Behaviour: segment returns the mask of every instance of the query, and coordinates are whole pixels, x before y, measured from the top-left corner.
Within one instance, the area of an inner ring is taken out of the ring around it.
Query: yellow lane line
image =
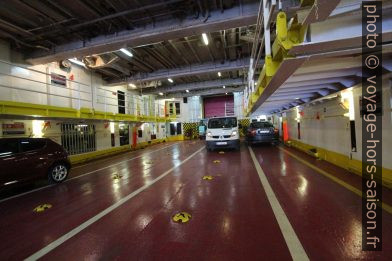
[[[309,167],[340,185],[344,187],[360,197],[362,197],[362,191],[351,185],[340,179],[329,173],[314,165],[303,159],[291,152],[281,147],[278,147],[278,148],[291,156],[305,165]],[[392,214],[392,206],[386,203],[382,203],[381,206],[384,210],[390,214]]]

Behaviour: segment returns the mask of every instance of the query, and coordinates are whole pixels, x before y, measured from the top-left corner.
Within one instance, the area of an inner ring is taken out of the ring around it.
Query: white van
[[[207,150],[209,151],[213,150],[217,148],[233,148],[239,151],[240,147],[240,143],[239,128],[238,123],[236,117],[215,117],[208,120],[206,135],[206,142]]]

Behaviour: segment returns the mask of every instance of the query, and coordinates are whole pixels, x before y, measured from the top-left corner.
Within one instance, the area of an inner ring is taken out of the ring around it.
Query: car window
[[[251,123],[250,127],[253,128],[266,128],[275,127],[269,122],[254,122],[252,123]]]
[[[3,156],[11,155],[19,152],[18,145],[18,141],[16,140],[0,140],[0,157]]]
[[[45,140],[37,139],[25,139],[27,140],[22,140],[20,141],[21,149],[22,152],[25,152],[37,150],[42,148],[45,147],[46,143],[46,141]]]
[[[212,129],[217,128],[232,128],[237,126],[237,121],[235,117],[229,117],[227,118],[217,118],[209,119],[208,124],[208,128]]]

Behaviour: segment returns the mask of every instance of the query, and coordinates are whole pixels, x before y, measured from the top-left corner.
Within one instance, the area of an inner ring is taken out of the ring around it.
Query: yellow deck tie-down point
[[[189,221],[190,221],[191,217],[192,217],[189,213],[185,212],[180,212],[176,214],[172,218],[174,222],[181,223],[185,223]]]
[[[206,175],[205,177],[204,175],[202,179],[205,180],[212,180],[213,178],[214,177],[210,175]]]
[[[216,164],[220,163],[220,160],[215,160],[212,162]]]
[[[114,180],[118,180],[122,178],[122,175],[118,174],[114,174],[113,177]]]
[[[219,151],[219,154],[224,154],[226,152],[222,151]]]
[[[35,210],[32,211],[39,213],[39,212],[43,212],[46,211],[46,210],[51,208],[53,206],[50,204],[43,204],[41,205],[40,205],[33,209]]]

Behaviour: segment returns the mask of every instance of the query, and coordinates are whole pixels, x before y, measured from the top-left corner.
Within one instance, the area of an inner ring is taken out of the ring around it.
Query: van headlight
[[[237,135],[237,131],[233,131],[231,135],[233,137]]]
[[[207,135],[207,137],[212,137],[212,133],[210,132],[208,132]]]

